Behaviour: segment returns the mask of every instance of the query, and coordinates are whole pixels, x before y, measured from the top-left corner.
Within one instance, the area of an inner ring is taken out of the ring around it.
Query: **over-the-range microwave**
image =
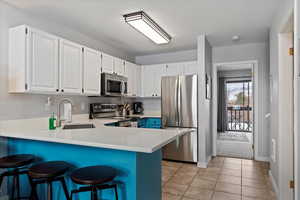
[[[113,74],[107,73],[102,73],[101,76],[101,95],[108,96],[123,96],[127,95],[127,84],[128,80],[126,77],[118,75],[114,73]]]

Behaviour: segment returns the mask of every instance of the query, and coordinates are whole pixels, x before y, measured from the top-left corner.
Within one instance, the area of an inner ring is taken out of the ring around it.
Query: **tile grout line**
[[[185,198],[185,195],[188,190],[191,186],[191,185],[195,178],[199,175],[200,171],[198,168],[198,171],[194,177],[193,178],[190,184],[188,184],[188,186],[186,190],[184,192],[182,196],[182,199]]]

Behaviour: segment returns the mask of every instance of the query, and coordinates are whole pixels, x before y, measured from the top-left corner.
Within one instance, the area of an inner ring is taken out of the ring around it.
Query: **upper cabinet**
[[[82,72],[83,64],[82,60],[83,56],[83,48],[82,46],[72,42],[65,40],[60,40],[60,74],[59,72],[60,78],[60,88],[61,92],[65,92],[69,94],[78,94],[82,93]]]
[[[182,63],[173,63],[169,64],[166,64],[165,69],[165,75],[167,76],[171,76],[182,75],[184,71],[184,64]]]
[[[57,76],[59,67],[58,50],[59,39],[52,35],[46,33],[23,25],[13,28],[9,30],[10,35],[9,40],[9,91],[19,93],[19,92],[46,93],[56,93],[58,88],[58,76]]]
[[[83,91],[82,91],[84,95],[88,95],[99,96],[101,91],[101,71],[100,73],[101,67],[101,56],[100,52],[97,51],[86,47],[84,47],[83,58]]]
[[[100,96],[101,88],[101,72],[110,73],[114,73],[128,78],[128,96],[157,97],[161,97],[161,76],[171,76],[193,74],[198,74],[198,66],[197,62],[190,62],[150,65],[140,66],[92,49],[85,47],[81,45],[58,37],[53,35],[24,25],[9,29],[9,93],[28,93],[51,94],[64,94],[94,96]]]
[[[125,74],[125,65],[123,60],[112,56],[104,53],[101,54],[102,62],[101,67],[101,71],[105,73],[116,73],[116,74],[124,76]]]
[[[128,96],[140,96],[141,88],[141,66],[139,66],[133,63],[127,62],[125,62],[125,75],[128,79]]]
[[[84,47],[81,45],[55,36],[51,34],[24,25],[9,29],[9,93],[28,93],[51,94],[56,94],[60,93],[65,94],[71,94],[100,95],[100,78],[101,57],[100,52]]]
[[[194,62],[188,62],[184,63],[184,69],[183,74],[188,75],[193,74],[197,74],[199,69],[199,63],[198,65],[197,61],[192,61]]]
[[[160,97],[161,95],[161,77],[165,75],[165,67],[167,67],[163,64],[158,64],[160,65],[151,65],[143,66],[142,69],[142,83],[143,97]]]
[[[114,57],[104,53],[101,53],[101,71],[105,73],[113,73],[114,71]]]
[[[59,40],[58,38],[47,33],[32,29],[27,28],[28,46],[28,68],[29,66],[28,75],[28,89],[32,91],[39,92],[39,91],[56,92],[58,88],[58,75],[57,77],[58,69],[58,46]]]
[[[114,57],[114,73],[119,74],[117,75],[125,76],[125,62],[121,59]]]

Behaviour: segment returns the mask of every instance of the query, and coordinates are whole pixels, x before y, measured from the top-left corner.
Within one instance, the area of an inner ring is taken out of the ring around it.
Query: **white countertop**
[[[151,153],[161,148],[181,136],[194,130],[195,129],[181,128],[153,129],[118,127],[108,127],[103,124],[119,121],[115,119],[102,119],[88,120],[88,115],[75,115],[73,119],[73,123],[92,123],[97,127],[90,129],[81,129],[65,130],[59,129],[48,131],[48,119],[46,118],[28,119],[20,120],[0,121],[0,137],[4,137],[24,139],[70,144],[94,147],[114,149],[117,150],[123,150],[136,152]]]

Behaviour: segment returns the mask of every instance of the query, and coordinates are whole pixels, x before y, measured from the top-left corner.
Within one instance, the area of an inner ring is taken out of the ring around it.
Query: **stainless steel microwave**
[[[106,73],[102,73],[101,76],[101,95],[108,96],[123,96],[127,95],[127,85],[128,80],[126,77],[115,74]]]

